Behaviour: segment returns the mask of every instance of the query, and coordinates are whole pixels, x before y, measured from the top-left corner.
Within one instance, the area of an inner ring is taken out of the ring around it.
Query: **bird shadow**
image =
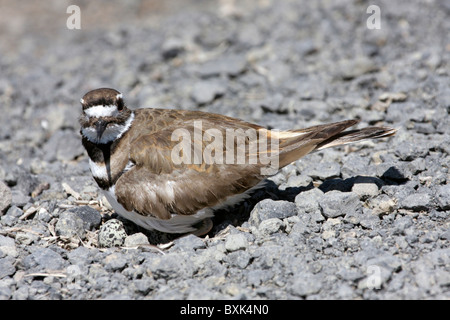
[[[271,199],[275,201],[282,200],[291,202],[295,202],[296,196],[311,189],[316,188],[312,182],[305,187],[289,187],[285,189],[280,189],[280,186],[276,184],[271,180],[267,180],[265,187],[257,190],[252,194],[250,198],[232,207],[216,211],[213,220],[214,226],[208,234],[211,237],[213,237],[230,225],[236,227],[240,226],[249,219],[251,212],[257,203],[265,199]],[[360,175],[344,179],[340,178],[325,179],[317,188],[324,193],[336,190],[342,192],[351,192],[354,186],[358,184],[375,184],[380,189],[384,186],[405,184],[408,180],[396,167],[389,167],[380,177],[372,176],[362,176]]]

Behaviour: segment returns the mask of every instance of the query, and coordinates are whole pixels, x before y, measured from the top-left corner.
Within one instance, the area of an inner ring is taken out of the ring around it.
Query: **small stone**
[[[352,59],[345,59],[338,62],[336,73],[337,76],[345,80],[350,80],[356,77],[363,75],[363,74],[377,70],[377,67],[374,61],[364,56],[359,56]]]
[[[264,235],[270,235],[279,231],[283,226],[283,221],[277,218],[273,218],[262,221],[258,227],[258,230]]]
[[[70,209],[69,211],[76,214],[83,222],[84,226],[87,230],[92,230],[96,228],[100,225],[101,221],[101,214],[96,210],[88,206],[80,206],[73,209]]]
[[[218,76],[224,74],[231,76],[237,76],[245,70],[247,62],[244,55],[231,55],[215,60],[209,61],[198,67],[197,72],[203,77],[207,77]]]
[[[30,267],[34,265],[40,269],[51,270],[59,270],[63,268],[65,261],[58,253],[48,248],[39,248],[24,259],[24,264]]]
[[[0,216],[4,214],[11,205],[12,203],[12,195],[11,191],[7,185],[1,181],[0,182]]]
[[[15,258],[18,256],[18,252],[16,247],[14,239],[4,236],[0,235],[0,256],[1,258],[2,253],[8,256]]]
[[[95,252],[95,250],[89,249],[88,248],[83,246],[80,246],[70,251],[69,252],[67,256],[69,260],[72,264],[76,264],[85,265],[92,263],[92,256]]]
[[[322,209],[323,215],[328,218],[334,218],[340,216],[344,216],[349,213],[358,212],[362,210],[362,206],[360,202],[357,194],[350,192],[331,191],[324,194],[319,204]]]
[[[379,225],[380,220],[378,216],[378,215],[372,213],[372,212],[368,212],[364,214],[360,217],[360,219],[359,224],[363,227],[367,229],[375,229],[375,227]]]
[[[11,191],[12,195],[12,204],[16,205],[15,206],[23,208],[28,203],[31,201],[31,197],[27,195],[20,189],[17,189],[15,188]]]
[[[417,158],[421,157],[425,157],[428,153],[428,148],[420,144],[411,142],[409,141],[405,141],[396,146],[395,151],[395,155],[399,157],[401,160],[406,161],[411,161]]]
[[[113,253],[109,255],[104,259],[104,263],[107,270],[113,271],[122,270],[126,267],[127,263],[127,259],[122,255],[124,254],[117,253]]]
[[[449,210],[450,208],[450,184],[446,184],[446,185],[439,186],[437,189],[436,196],[437,202],[439,207],[443,210]]]
[[[226,256],[225,261],[229,263],[231,266],[241,268],[239,269],[244,269],[247,267],[250,262],[251,257],[249,253],[245,251],[243,252],[239,252],[235,251],[237,252],[231,252]]]
[[[212,102],[216,98],[223,95],[226,91],[226,87],[222,84],[218,82],[202,81],[195,84],[192,90],[191,95],[192,98],[197,104],[202,105]]]
[[[304,272],[299,275],[293,278],[295,279],[289,289],[290,293],[296,296],[305,297],[314,294],[319,293],[322,288],[322,284],[321,280],[318,276],[308,272]]]
[[[206,245],[204,241],[200,238],[194,235],[191,234],[186,236],[178,238],[174,241],[175,245],[174,247],[177,248],[181,249],[182,251],[193,250],[202,249],[206,248]]]
[[[26,232],[18,232],[15,237],[16,242],[23,245],[29,245],[39,239],[38,235],[32,233]]]
[[[429,194],[425,193],[418,193],[416,194],[412,194],[401,200],[400,205],[401,208],[408,209],[414,211],[425,211],[429,209],[430,207],[431,198]]]
[[[287,182],[286,183],[286,187],[306,187],[312,182],[312,178],[310,176],[304,175],[295,175],[289,177]]]
[[[172,59],[176,57],[181,53],[184,51],[185,46],[182,40],[175,38],[169,38],[163,43],[162,48],[162,55],[164,59]]]
[[[100,247],[107,247],[122,246],[127,236],[122,222],[116,219],[111,219],[104,223],[100,228],[98,236],[98,242]]]
[[[390,198],[389,196],[383,194],[375,198],[372,198],[369,203],[371,209],[372,208],[373,209],[372,213],[378,215],[385,215],[389,214],[394,211],[394,210],[396,206],[396,202],[395,200]]]
[[[370,161],[369,157],[364,157],[360,155],[356,153],[351,153],[345,156],[343,160],[343,164],[341,168],[342,178],[347,179],[358,175],[363,173],[366,175],[374,175],[375,171],[370,169],[374,167],[369,167],[369,161]]]
[[[340,166],[338,163],[334,162],[328,162],[324,163],[321,163],[315,164],[309,168],[305,171],[311,178],[316,179],[324,180],[327,179],[335,178],[340,176]]]
[[[314,212],[320,209],[319,202],[322,197],[324,194],[320,189],[316,188],[310,190],[299,193],[296,197],[295,200],[296,205],[300,212],[301,213],[309,213]]]
[[[84,238],[87,230],[91,230],[96,228],[100,225],[101,219],[100,213],[96,210],[88,206],[79,206],[81,207],[76,207],[61,213],[58,222],[56,223],[55,230],[59,236],[60,235],[70,237],[77,235],[82,238]]]
[[[393,224],[394,230],[394,234],[398,234],[400,235],[405,234],[405,232],[408,228],[412,226],[413,224],[412,218],[409,216],[404,216],[406,217],[401,217],[395,220],[395,221]]]
[[[146,245],[150,244],[148,238],[142,233],[136,233],[126,237],[124,241],[124,246],[127,247],[134,247],[140,245]]]
[[[334,230],[326,230],[322,232],[322,238],[325,240],[336,237],[336,231]]]
[[[52,219],[52,215],[48,212],[48,210],[44,208],[40,208],[38,212],[38,216],[39,220],[40,220],[47,223]]]
[[[178,281],[184,278],[189,278],[193,276],[194,270],[193,266],[187,262],[185,258],[181,254],[169,253],[162,256],[157,256],[148,261],[144,262],[147,269],[154,279],[167,279],[165,280],[176,279]]]
[[[84,240],[86,234],[84,224],[81,218],[80,219],[77,215],[70,211],[66,211],[61,213],[57,222],[55,226],[55,230],[57,235],[67,237],[73,237],[77,236]]]
[[[397,93],[391,92],[385,92],[380,95],[378,99],[381,101],[387,101],[398,102],[405,101],[407,97],[407,96],[405,93],[401,92],[395,92]]]
[[[61,161],[69,161],[74,159],[84,153],[84,149],[81,143],[78,134],[71,130],[59,130],[54,133],[43,147],[44,159],[45,161],[52,162],[56,160]]]
[[[0,258],[0,279],[2,279],[5,277],[13,275],[15,273],[16,269],[14,265],[15,259],[11,257],[3,257],[5,258]]]
[[[358,176],[355,180],[352,188],[352,192],[356,193],[360,198],[376,196],[379,192],[379,187],[382,183],[383,182],[379,179],[372,177],[368,177]]]
[[[228,235],[225,244],[225,248],[226,250],[231,252],[239,250],[243,250],[247,249],[248,245],[248,242],[244,235],[240,234],[230,234],[232,235]]]
[[[254,208],[250,214],[249,223],[251,225],[257,226],[264,220],[272,218],[277,218],[282,219],[296,215],[297,215],[297,208],[294,203],[282,200],[279,201],[275,201],[271,199],[266,199],[259,202]]]
[[[439,237],[441,238],[439,239],[446,240],[450,240],[450,228],[448,228],[445,232],[441,233]]]

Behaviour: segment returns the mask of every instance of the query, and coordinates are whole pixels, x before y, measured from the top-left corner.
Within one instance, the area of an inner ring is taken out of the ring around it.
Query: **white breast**
[[[89,158],[89,163],[91,172],[94,177],[95,178],[103,180],[107,180],[108,178],[106,167],[104,164],[98,164],[90,159]]]
[[[192,226],[204,220],[205,219],[213,216],[213,210],[209,208],[203,209],[192,215],[181,215],[173,214],[171,218],[167,220],[164,220],[149,216],[144,216],[132,211],[127,211],[116,199],[115,192],[115,188],[113,185],[108,191],[102,190],[106,198],[116,213],[142,227],[149,230],[157,230],[168,233],[186,233],[195,231],[197,229]]]

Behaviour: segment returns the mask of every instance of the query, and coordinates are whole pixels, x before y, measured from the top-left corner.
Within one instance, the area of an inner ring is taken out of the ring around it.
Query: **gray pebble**
[[[149,243],[148,237],[144,235],[145,234],[138,232],[140,233],[137,233],[127,236],[124,241],[124,246],[127,247],[134,247],[140,245],[148,245]]]
[[[174,241],[175,245],[174,247],[179,249],[183,251],[188,251],[193,250],[202,249],[206,248],[206,245],[204,241],[200,238],[194,235],[191,234],[186,236],[179,238]]]
[[[74,264],[85,265],[90,264],[93,260],[92,256],[96,253],[95,251],[83,246],[81,246],[73,250],[69,251],[68,256],[67,254],[70,263]]]
[[[296,175],[288,177],[288,180],[285,185],[287,187],[307,187],[312,181],[311,177],[306,175]]]
[[[250,214],[249,223],[252,225],[256,226],[264,220],[272,218],[276,218],[283,219],[292,216],[297,215],[297,208],[295,204],[291,202],[281,200],[279,201],[275,201],[270,199],[266,199],[261,201],[255,206]]]
[[[250,254],[246,251],[242,252],[234,251],[228,254],[225,259],[225,262],[229,263],[231,266],[236,267],[240,269],[244,269],[249,265],[251,258]]]
[[[337,67],[335,72],[336,76],[340,77],[345,80],[349,80],[375,70],[377,69],[377,67],[372,59],[364,56],[358,56],[353,59],[346,59],[338,61]]]
[[[321,190],[317,188],[313,188],[313,189],[306,191],[304,191],[298,194],[295,199],[295,202],[300,212],[300,214],[304,212],[305,213],[309,213],[314,212],[320,209],[319,202],[324,194]]]
[[[162,256],[157,256],[149,261],[146,260],[145,267],[150,271],[153,278],[156,279],[163,279],[168,280],[173,279],[177,279],[177,281],[184,278],[189,278],[193,275],[194,269],[191,263],[189,263],[182,255],[173,253],[169,253]]]
[[[305,171],[307,175],[308,175],[314,179],[318,179],[322,180],[339,177],[340,175],[340,165],[336,162],[324,162],[326,163],[320,162],[322,163],[315,164],[309,168]]]
[[[56,222],[55,230],[57,234],[68,237],[78,236],[83,239],[85,236],[86,230],[92,230],[96,228],[100,225],[101,219],[100,213],[96,210],[88,206],[82,206],[73,208],[61,213],[57,223]]]
[[[231,234],[227,236],[225,244],[225,248],[226,250],[231,252],[239,250],[246,250],[248,246],[248,242],[245,236],[241,234]]]
[[[263,235],[267,236],[277,232],[283,227],[284,223],[280,219],[276,218],[273,218],[262,221],[258,227],[259,232]]]
[[[357,194],[360,198],[376,196],[379,192],[379,186],[381,180],[373,177],[368,177],[358,176],[355,180],[352,188],[352,192]]]
[[[11,191],[7,185],[5,184],[0,180],[0,216],[5,213],[10,206],[12,202],[12,196]]]
[[[417,211],[428,210],[431,200],[431,196],[427,193],[418,193],[416,194],[412,194],[408,196],[400,201],[400,207],[402,208],[409,209],[415,211]]]
[[[289,288],[289,292],[293,295],[302,297],[306,297],[313,294],[317,294],[322,288],[322,281],[318,276],[308,272],[303,272],[295,276],[293,282]]]
[[[226,87],[219,82],[204,81],[194,84],[191,94],[192,99],[199,105],[203,105],[212,102],[216,98],[223,95],[226,91]]]
[[[66,237],[72,237],[77,236],[84,239],[85,235],[85,226],[82,219],[74,213],[70,211],[66,211],[61,213],[59,218],[55,226],[55,230],[58,235]]]
[[[105,265],[106,270],[111,271],[119,271],[123,270],[126,266],[127,264],[127,260],[123,254],[115,252],[111,254],[106,257],[105,258],[103,262]]]
[[[58,131],[51,136],[51,137],[43,147],[44,155],[45,153],[44,160],[50,162],[57,160],[60,161],[68,161],[72,160],[81,155],[84,154],[84,149],[82,145],[78,134],[70,130],[58,130]]]
[[[450,184],[448,184],[441,186],[437,187],[436,196],[437,201],[439,206],[442,210],[449,210],[450,208]]]
[[[407,229],[413,225],[413,222],[412,217],[408,216],[403,216],[405,217],[400,217],[397,219],[395,221],[393,225],[394,229],[394,232],[397,234],[405,234],[406,229]]]
[[[110,219],[103,224],[100,228],[98,235],[98,242],[100,247],[108,247],[123,246],[124,242],[127,235],[122,222],[116,219]]]
[[[162,55],[164,59],[170,59],[174,58],[184,51],[184,49],[185,45],[183,41],[177,38],[168,38],[163,44],[161,50],[162,48]]]
[[[39,270],[61,270],[65,264],[65,260],[58,253],[53,250],[49,248],[38,248],[24,259],[24,264],[29,267],[33,268],[37,268]]]
[[[11,257],[2,257],[4,258],[0,258],[0,279],[2,279],[8,276],[12,276],[16,271],[16,269],[14,265],[15,259]]]
[[[396,146],[395,153],[401,160],[407,161],[411,161],[419,157],[424,157],[428,153],[428,149],[424,146],[423,145],[407,141],[406,141]]]
[[[212,60],[205,63],[197,68],[197,72],[203,77],[207,78],[208,77],[217,76],[223,74],[235,76],[241,73],[245,70],[246,66],[246,59],[244,55],[229,55],[222,58],[216,60]]]
[[[324,194],[320,202],[319,203],[322,210],[323,215],[328,218],[334,218],[339,216],[343,216],[349,213],[360,212],[362,208],[358,195],[352,192],[331,191]]]
[[[24,208],[31,200],[31,197],[24,193],[23,190],[14,188],[11,192],[12,194],[12,204],[18,207]]]

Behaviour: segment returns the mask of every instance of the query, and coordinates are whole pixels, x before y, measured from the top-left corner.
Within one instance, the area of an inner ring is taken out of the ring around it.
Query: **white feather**
[[[213,216],[213,210],[208,208],[200,210],[193,215],[181,215],[173,214],[171,218],[167,220],[159,219],[155,217],[141,215],[133,211],[127,211],[116,199],[115,192],[115,188],[113,185],[108,191],[102,190],[106,198],[117,214],[129,220],[146,229],[153,230],[158,230],[162,232],[173,233],[183,233],[192,232],[197,229],[192,226],[204,220],[205,219]]]
[[[100,165],[90,159],[89,158],[89,163],[91,172],[94,177],[98,179],[102,179],[104,180],[108,178],[107,170],[105,165]]]
[[[97,106],[93,106],[85,110],[84,109],[85,114],[89,116],[90,117],[108,117],[115,116],[118,114],[118,110],[116,105],[102,106],[104,105],[99,105]]]

